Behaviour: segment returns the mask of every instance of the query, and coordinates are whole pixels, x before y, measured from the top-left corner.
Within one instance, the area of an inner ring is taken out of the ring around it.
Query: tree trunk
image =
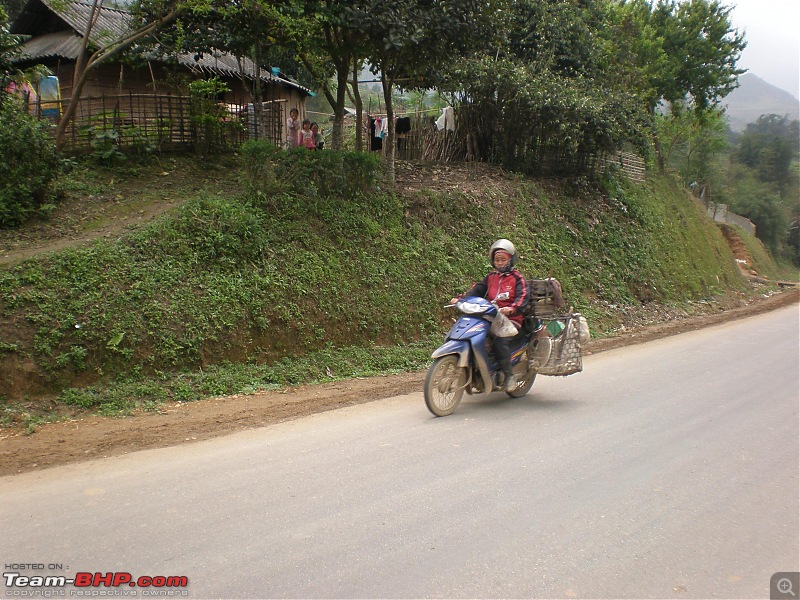
[[[395,138],[394,115],[392,99],[392,84],[382,69],[381,80],[388,121],[387,134],[383,144],[386,161],[386,169],[387,181],[391,187],[395,187],[395,166],[396,148],[394,138]]]
[[[658,168],[660,173],[664,173],[666,169],[666,164],[661,145],[660,140],[656,131],[654,130],[652,135],[653,139],[654,149],[655,150]]]
[[[353,65],[352,99],[356,109],[356,151],[363,152],[363,130],[362,126],[363,112],[363,103],[360,94],[358,79],[359,69],[359,60],[354,58]]]
[[[72,90],[76,89],[80,76],[83,72],[87,61],[88,53],[88,48],[91,32],[95,24],[103,0],[94,0],[83,36],[80,49],[76,61],[73,72]]]
[[[336,101],[333,107],[334,113],[333,127],[331,145],[333,150],[341,150],[343,142],[343,133],[344,111],[345,103],[347,92],[347,81],[350,65],[349,59],[343,64],[337,62],[336,69],[337,82]]]

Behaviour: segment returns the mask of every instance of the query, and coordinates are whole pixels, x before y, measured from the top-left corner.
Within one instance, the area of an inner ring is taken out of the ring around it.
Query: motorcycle
[[[468,297],[444,308],[455,307],[462,313],[450,330],[444,342],[431,356],[434,360],[427,373],[424,386],[424,399],[429,410],[436,416],[446,416],[451,414],[459,404],[464,393],[477,394],[505,389],[505,377],[492,351],[489,335],[492,322],[498,313],[497,307],[486,299],[478,297]],[[515,337],[511,355],[512,370],[517,382],[516,387],[505,393],[516,398],[525,396],[533,386],[539,368],[547,364],[552,348],[552,342],[542,321],[533,316],[526,316],[519,335]]]

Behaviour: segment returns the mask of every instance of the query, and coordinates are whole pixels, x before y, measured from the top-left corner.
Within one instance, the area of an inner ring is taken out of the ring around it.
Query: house
[[[152,54],[137,60],[111,60],[96,67],[81,91],[81,101],[75,119],[74,137],[81,124],[98,121],[98,116],[117,112],[124,123],[140,127],[160,123],[181,124],[170,134],[173,139],[186,129],[184,121],[189,81],[204,78],[217,77],[226,83],[229,90],[215,99],[237,117],[249,110],[247,126],[250,135],[282,143],[286,138],[286,118],[291,107],[298,107],[302,117],[305,111],[305,99],[313,93],[307,88],[291,80],[274,68],[262,69],[245,57],[236,57],[222,50],[204,54],[182,53],[171,60]],[[29,37],[21,47],[20,66],[45,65],[54,75],[46,81],[50,87],[56,82],[55,99],[51,88],[48,109],[70,101],[74,70],[93,7],[93,0],[29,0],[11,26],[11,32]],[[131,27],[132,15],[123,8],[101,6],[90,34],[89,52],[122,35]],[[262,111],[253,111],[253,90],[255,81],[260,81]],[[261,112],[257,128],[253,112]]]

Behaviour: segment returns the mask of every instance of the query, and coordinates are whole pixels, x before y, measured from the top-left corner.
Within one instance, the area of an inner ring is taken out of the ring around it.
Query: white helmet
[[[502,250],[510,254],[511,258],[509,262],[510,267],[513,268],[517,261],[518,256],[514,245],[508,239],[499,239],[491,245],[489,252],[490,263],[494,266],[494,256],[497,251]]]

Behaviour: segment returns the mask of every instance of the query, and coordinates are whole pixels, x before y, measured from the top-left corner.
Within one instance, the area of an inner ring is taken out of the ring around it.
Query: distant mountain
[[[789,115],[793,119],[800,119],[800,101],[790,93],[782,89],[772,85],[752,73],[746,73],[739,78],[740,86],[726,97],[722,103],[727,106],[727,111],[732,131],[743,131],[748,123],[754,122],[763,114]]]

